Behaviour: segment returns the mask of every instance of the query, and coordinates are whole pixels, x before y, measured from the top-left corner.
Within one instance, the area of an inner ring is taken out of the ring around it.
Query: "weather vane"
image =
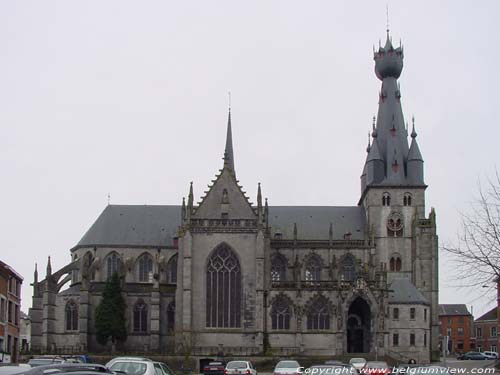
[[[386,4],[386,29],[388,35],[389,33],[389,7],[387,2]]]

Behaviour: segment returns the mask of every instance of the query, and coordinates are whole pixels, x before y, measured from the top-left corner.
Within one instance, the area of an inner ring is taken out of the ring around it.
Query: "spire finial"
[[[51,261],[51,257],[49,255],[48,257],[48,261],[46,271],[47,276],[50,276],[52,273]]]
[[[193,186],[193,182],[191,180],[190,184],[190,188],[188,197],[188,212],[190,212],[189,210],[192,210],[194,202]]]
[[[34,282],[37,283],[38,281],[38,276],[37,263],[35,262],[34,278]]]
[[[368,154],[370,152],[371,144],[371,136],[369,131],[368,133],[368,142],[367,148],[366,150]]]
[[[388,3],[386,3],[386,26],[387,38],[389,38],[389,8]]]
[[[110,205],[110,201],[111,197],[110,193],[108,193],[107,197],[107,201],[108,207]]]
[[[232,92],[228,91],[228,103],[229,113],[231,110],[231,93]]]
[[[233,148],[232,141],[232,137],[231,114],[231,100],[230,91],[229,94],[229,100],[228,121],[227,125],[226,144],[224,154],[224,164],[225,168],[227,166],[235,175],[234,162]]]
[[[413,114],[412,119],[412,131],[411,136],[412,138],[416,138],[417,136],[417,134],[415,130],[415,118]]]
[[[377,117],[373,116],[372,129],[372,137],[375,138],[377,137],[376,124],[376,118]]]

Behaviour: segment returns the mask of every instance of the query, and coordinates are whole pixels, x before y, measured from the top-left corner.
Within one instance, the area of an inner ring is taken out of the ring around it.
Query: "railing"
[[[290,281],[289,280],[283,281],[272,281],[270,286],[274,289],[339,289],[344,290],[355,288],[361,285],[360,282],[367,286],[372,287],[376,286],[375,280],[371,280],[362,277],[352,281],[340,280],[324,280],[314,281],[310,280]]]
[[[237,346],[231,347],[225,346],[221,348],[220,346],[205,346],[201,347],[196,347],[192,349],[191,354],[193,356],[202,356],[206,355],[213,356],[222,356],[226,357],[239,356],[250,356],[255,355],[262,354],[262,349],[258,347],[249,347]]]
[[[254,230],[257,228],[257,220],[253,219],[190,219],[190,226],[191,230],[196,231],[203,231],[218,230],[229,231],[233,230],[237,231]]]
[[[271,239],[271,248],[304,248],[308,249],[315,248],[338,248],[342,249],[349,248],[368,248],[372,247],[369,241],[359,240],[335,240],[331,241],[327,240],[289,240]]]

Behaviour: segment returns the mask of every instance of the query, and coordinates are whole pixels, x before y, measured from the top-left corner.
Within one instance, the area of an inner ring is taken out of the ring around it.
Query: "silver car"
[[[257,375],[257,371],[249,361],[231,361],[226,364],[225,374],[228,375]]]
[[[297,361],[293,360],[284,360],[279,362],[278,362],[273,372],[273,375],[298,375],[300,372],[300,365]]]
[[[107,363],[111,364],[107,367],[112,371],[128,374],[126,375],[173,375],[170,369],[166,364],[159,362],[155,362],[151,360],[147,359],[137,359],[117,358]]]

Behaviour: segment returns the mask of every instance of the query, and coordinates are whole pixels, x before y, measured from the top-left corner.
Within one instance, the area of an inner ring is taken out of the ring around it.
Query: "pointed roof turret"
[[[187,210],[188,216],[191,215],[193,209],[194,201],[193,186],[193,182],[190,182],[190,188],[188,198],[188,203]]]
[[[226,142],[224,156],[224,167],[226,167],[230,169],[235,176],[234,159],[232,139],[231,113],[231,109],[229,106],[228,118],[226,138]]]
[[[377,160],[383,160],[382,156],[381,155],[376,137],[374,137],[367,158],[367,162]]]
[[[415,125],[414,116],[412,119],[412,130],[411,137],[412,139],[408,155],[408,161],[415,160],[423,161],[423,158],[419,149],[419,147],[416,138],[417,138],[417,134],[415,130]]]
[[[51,262],[51,258],[52,257],[48,256],[48,260],[46,270],[46,276],[51,276],[52,272]]]

